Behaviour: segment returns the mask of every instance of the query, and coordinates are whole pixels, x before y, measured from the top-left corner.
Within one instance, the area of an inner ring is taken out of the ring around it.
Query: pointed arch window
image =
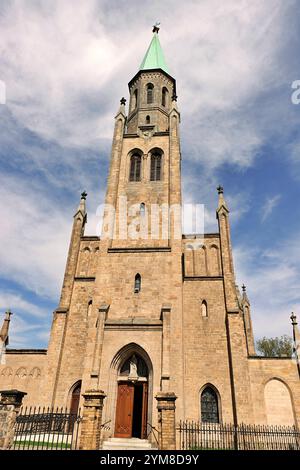
[[[132,101],[131,110],[133,110],[137,107],[138,95],[138,90],[136,90],[138,89],[134,90],[132,97]]]
[[[219,414],[218,397],[216,391],[212,387],[208,386],[201,392],[201,421],[209,423],[219,423]]]
[[[146,124],[150,124],[150,117],[148,114],[146,117]]]
[[[141,203],[140,206],[140,213],[141,217],[144,217],[145,215],[145,203]]]
[[[161,179],[161,171],[162,161],[162,157],[160,153],[156,152],[151,155],[151,164],[150,181],[160,181]]]
[[[130,159],[130,175],[129,179],[131,182],[136,181],[140,181],[141,179],[141,155],[140,155],[136,153],[132,155]]]
[[[141,277],[139,273],[137,273],[135,277],[134,290],[135,293],[139,293],[141,289]]]
[[[162,92],[162,106],[166,107],[168,104],[168,89],[165,87],[163,87]]]
[[[152,104],[154,100],[154,85],[152,83],[148,83],[147,86],[147,104]]]
[[[203,299],[201,306],[201,313],[202,317],[208,317],[208,313],[207,302],[204,300]]]

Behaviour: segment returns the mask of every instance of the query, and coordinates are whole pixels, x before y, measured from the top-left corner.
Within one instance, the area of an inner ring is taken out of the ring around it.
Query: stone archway
[[[118,388],[116,409],[115,430],[115,437],[120,437],[129,438],[133,437],[145,439],[147,436],[147,423],[148,401],[148,369],[144,360],[138,354],[133,353],[124,363],[121,367],[118,376]]]
[[[81,380],[79,380],[73,385],[71,389],[70,400],[70,413],[77,415],[79,407],[80,400],[81,394],[81,387],[82,383]]]
[[[266,409],[267,425],[280,425],[293,426],[295,423],[293,408],[290,391],[285,383],[279,379],[273,378],[266,383],[264,391],[265,405]]]
[[[152,380],[153,374],[152,363],[148,355],[144,349],[135,343],[130,343],[121,349],[115,356],[111,364],[110,379],[109,387],[111,400],[108,406],[112,418],[111,423],[111,429],[114,437],[120,437],[129,438],[133,437],[145,439],[147,436],[147,424],[151,423],[152,411]]]

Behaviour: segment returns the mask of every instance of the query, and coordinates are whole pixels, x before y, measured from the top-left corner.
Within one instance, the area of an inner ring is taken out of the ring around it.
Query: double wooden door
[[[137,383],[123,382],[118,384],[117,406],[116,413],[115,437],[131,438],[132,437],[138,437],[143,439],[146,438],[147,428],[147,413],[148,391],[148,386],[147,382]]]

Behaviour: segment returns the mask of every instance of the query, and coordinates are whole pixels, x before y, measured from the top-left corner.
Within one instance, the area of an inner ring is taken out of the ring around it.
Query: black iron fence
[[[16,420],[14,438],[13,449],[18,450],[70,450],[77,449],[80,424],[81,420],[80,413],[72,413],[66,409],[60,408],[55,408],[27,407],[21,409]]]
[[[187,421],[181,421],[177,427],[177,436],[180,449],[185,450],[281,450],[300,450],[300,431],[294,427],[278,426],[256,425],[240,424],[236,426],[229,424],[202,423]]]

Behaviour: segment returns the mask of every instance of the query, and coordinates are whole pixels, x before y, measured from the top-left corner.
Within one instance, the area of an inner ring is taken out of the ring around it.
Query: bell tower
[[[119,247],[142,246],[146,247],[169,246],[174,238],[181,238],[181,217],[180,213],[181,195],[179,125],[180,117],[177,107],[176,86],[175,80],[169,73],[158,36],[159,30],[157,24],[153,29],[153,37],[138,71],[129,83],[129,107],[127,116],[125,107],[126,101],[123,97],[116,117],[109,176],[106,197],[107,206],[104,218],[102,238],[108,239],[108,247],[114,248]]]
[[[153,37],[138,72],[129,83],[130,100],[129,105],[129,112],[127,124],[127,130],[128,134],[136,134],[143,135],[147,132],[167,132],[169,129],[169,115],[171,108],[173,99],[176,98],[176,83],[173,77],[170,76],[168,69],[160,43],[158,35],[159,28],[154,25],[153,32]]]

